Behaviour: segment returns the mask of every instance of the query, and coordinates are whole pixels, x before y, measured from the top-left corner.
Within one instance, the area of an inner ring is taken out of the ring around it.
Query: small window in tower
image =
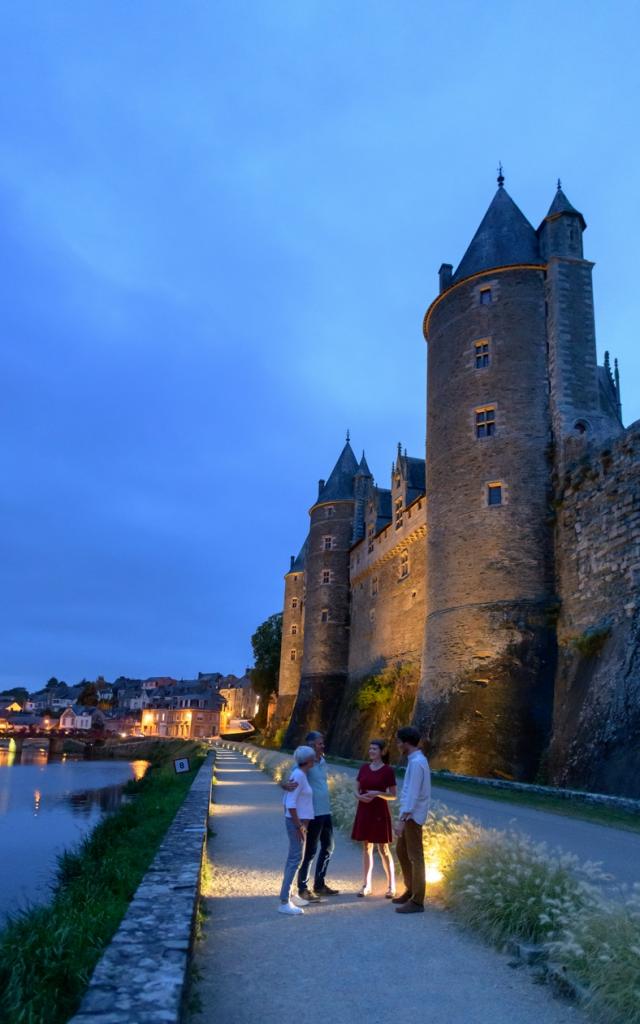
[[[329,620],[329,612],[327,608],[325,608],[321,610],[321,622],[326,624]]]
[[[294,623],[291,627],[291,635],[297,635],[298,629],[297,625],[295,624]]]
[[[369,611],[369,618],[372,623],[375,621],[376,613],[375,608],[371,608]]]
[[[371,596],[376,596],[378,593],[378,576],[373,576],[371,580],[370,590]]]
[[[400,565],[399,578],[401,579],[406,578],[409,574],[409,555],[408,551],[403,551],[400,556]]]
[[[489,341],[487,338],[474,342],[475,360],[475,368],[483,368],[488,366],[490,362]]]
[[[290,652],[290,661],[295,662],[296,660],[297,654],[296,649],[291,649]]]
[[[480,304],[485,305],[491,304],[492,300],[492,291],[490,287],[480,289],[479,295],[480,299]]]
[[[494,482],[487,484],[487,506],[498,506],[502,504],[503,496],[503,487],[501,482]]]
[[[475,424],[476,438],[483,438],[492,436],[496,434],[495,406],[488,406],[475,410]]]
[[[395,480],[395,484],[396,488],[399,488],[401,485],[401,476],[399,475],[397,475]]]
[[[402,526],[403,522],[403,501],[402,497],[398,497],[395,501],[394,508],[395,528],[398,529]]]
[[[322,571],[322,584],[331,584],[331,571],[326,569]]]
[[[293,597],[291,603],[291,608],[295,610],[298,606],[298,597]]]
[[[334,540],[333,536],[323,536],[323,548],[325,551],[330,550],[334,547],[333,539]]]
[[[334,516],[335,512],[335,508],[332,506],[327,506],[325,509],[325,516],[326,518],[330,518]]]

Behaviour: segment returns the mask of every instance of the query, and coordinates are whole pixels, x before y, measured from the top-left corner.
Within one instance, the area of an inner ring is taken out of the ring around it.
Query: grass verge
[[[97,962],[120,923],[133,896],[207,753],[201,743],[178,741],[157,741],[144,752],[152,764],[142,779],[128,783],[124,790],[134,798],[98,824],[75,851],[64,853],[59,860],[58,873],[51,904],[34,908],[12,917],[0,935],[0,990],[2,994],[2,1020],[10,1024],[64,1024],[76,1010]],[[176,776],[172,762],[176,757],[191,757],[192,771]]]

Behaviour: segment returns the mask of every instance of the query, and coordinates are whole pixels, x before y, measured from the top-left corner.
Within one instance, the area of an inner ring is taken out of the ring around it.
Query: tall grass
[[[62,854],[51,904],[14,915],[0,934],[0,964],[1,1020],[7,1024],[63,1024],[75,1011],[99,957],[116,930],[138,886],[187,792],[206,752],[199,744],[161,742],[152,753],[153,761],[145,776],[125,787],[134,799],[106,818],[83,840],[77,850]],[[171,760],[181,756],[192,756],[192,771],[176,776]]]

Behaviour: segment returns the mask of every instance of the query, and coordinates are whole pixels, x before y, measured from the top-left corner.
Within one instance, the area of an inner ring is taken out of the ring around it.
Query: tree
[[[260,698],[259,712],[256,716],[256,725],[262,729],[266,723],[267,708],[270,696],[277,690],[282,636],[282,613],[273,614],[259,626],[251,638],[251,642],[254,656],[254,667],[249,671],[253,686]]]
[[[45,690],[49,691],[58,687],[59,683],[58,679],[56,677],[52,677],[46,682]]]
[[[3,691],[0,696],[3,698],[12,698],[24,707],[29,695],[28,690],[22,687],[17,686]]]
[[[78,704],[85,706],[97,706],[98,702],[98,694],[96,684],[90,682],[85,685],[78,698]]]

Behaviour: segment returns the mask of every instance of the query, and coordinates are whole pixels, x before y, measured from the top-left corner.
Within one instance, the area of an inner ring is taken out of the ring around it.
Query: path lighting
[[[430,864],[425,866],[425,880],[427,884],[436,884],[442,881],[443,875],[436,864]]]

